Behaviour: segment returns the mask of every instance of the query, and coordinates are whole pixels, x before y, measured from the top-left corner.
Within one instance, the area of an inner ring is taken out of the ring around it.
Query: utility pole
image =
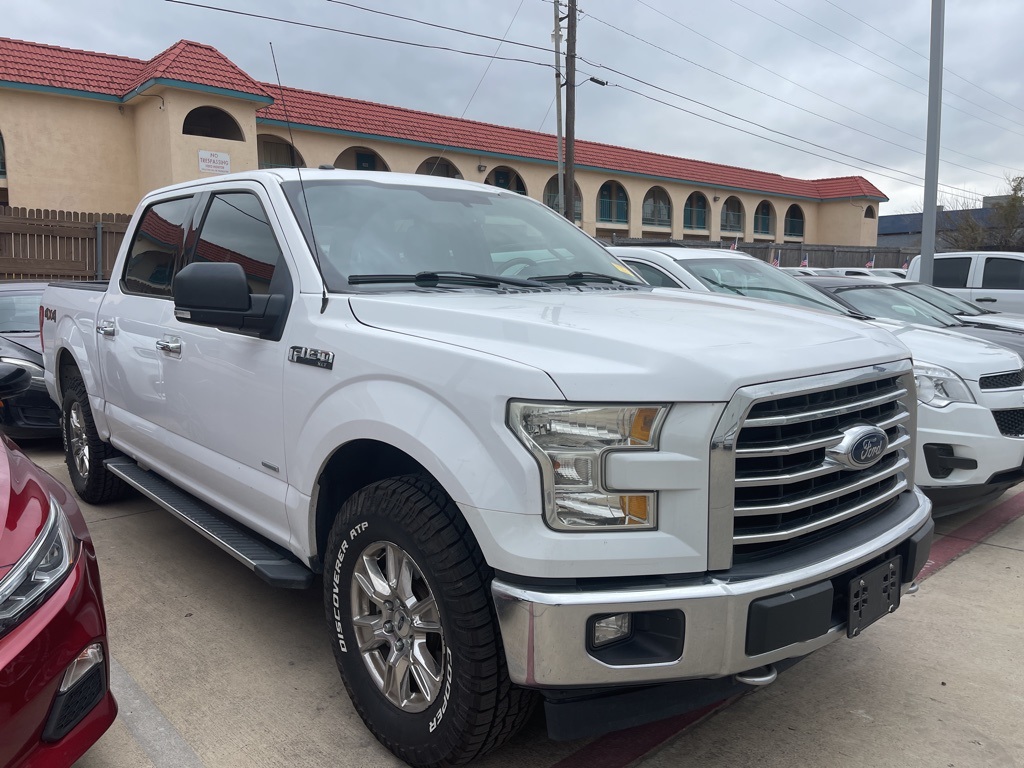
[[[565,159],[564,184],[564,216],[574,223],[576,202],[574,175],[575,157],[575,112],[576,44],[577,14],[577,0],[568,0],[565,80],[566,94]]]
[[[557,135],[557,159],[558,195],[555,208],[563,217],[566,211],[565,204],[564,179],[563,140],[562,89],[561,56],[561,42],[562,38],[561,27],[560,5],[557,1],[553,3],[554,13],[554,29],[552,35],[555,53],[555,91]]]
[[[922,283],[932,284],[936,235],[938,170],[939,156],[944,34],[944,0],[932,0],[929,83],[928,116],[927,124],[924,202],[922,221],[920,272],[918,278]]]

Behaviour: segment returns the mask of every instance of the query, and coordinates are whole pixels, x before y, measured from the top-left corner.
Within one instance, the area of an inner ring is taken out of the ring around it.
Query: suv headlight
[[[0,582],[0,636],[4,635],[41,603],[63,580],[72,568],[77,552],[77,543],[66,516],[57,501],[51,495],[49,514],[44,528],[28,550]]]
[[[913,367],[917,389],[917,399],[922,403],[941,408],[952,402],[961,402],[974,403],[975,399],[968,386],[962,378],[952,371],[941,366],[923,362],[916,362]]]
[[[656,495],[654,491],[619,493],[606,487],[603,481],[604,456],[609,452],[623,450],[657,450],[658,431],[668,410],[668,405],[611,406],[557,403],[539,403],[510,401],[507,424],[537,460],[541,470],[546,522],[555,530],[636,530],[657,528]]]

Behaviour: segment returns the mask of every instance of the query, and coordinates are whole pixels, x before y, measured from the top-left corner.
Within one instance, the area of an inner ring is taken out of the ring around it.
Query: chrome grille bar
[[[907,390],[901,388],[874,397],[840,406],[813,411],[778,416],[749,418],[744,423],[744,427],[761,427],[786,425],[843,415],[890,403],[898,400],[907,394]]]

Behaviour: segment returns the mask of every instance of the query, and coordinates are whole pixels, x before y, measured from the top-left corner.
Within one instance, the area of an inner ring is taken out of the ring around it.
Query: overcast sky
[[[804,178],[864,175],[891,198],[881,214],[920,210],[923,190],[930,10],[929,0],[578,0],[582,16],[578,31],[577,137]],[[425,49],[151,0],[0,0],[0,36],[148,59],[183,37],[213,45],[257,80],[275,80],[268,44],[273,41],[283,84],[399,106],[554,133],[554,77],[551,67],[496,60]],[[985,195],[1005,192],[1005,174],[1024,175],[1024,4],[1018,0],[956,0],[947,3],[940,181],[940,201],[966,197],[968,207]],[[406,17],[398,20],[326,0],[196,0],[200,4],[231,8],[366,34],[553,64],[553,54],[514,45],[521,42],[550,49],[554,10],[549,0],[358,0],[353,4]],[[499,47],[497,42],[407,21],[417,19],[508,40]],[[732,126],[800,149],[790,148],[725,126]],[[609,83],[602,87],[586,80],[590,74]]]

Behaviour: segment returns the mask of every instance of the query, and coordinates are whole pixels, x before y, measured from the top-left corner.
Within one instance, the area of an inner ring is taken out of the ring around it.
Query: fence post
[[[102,280],[104,276],[103,253],[103,228],[102,221],[98,219],[95,223],[95,248],[96,260],[95,275],[97,280]]]

